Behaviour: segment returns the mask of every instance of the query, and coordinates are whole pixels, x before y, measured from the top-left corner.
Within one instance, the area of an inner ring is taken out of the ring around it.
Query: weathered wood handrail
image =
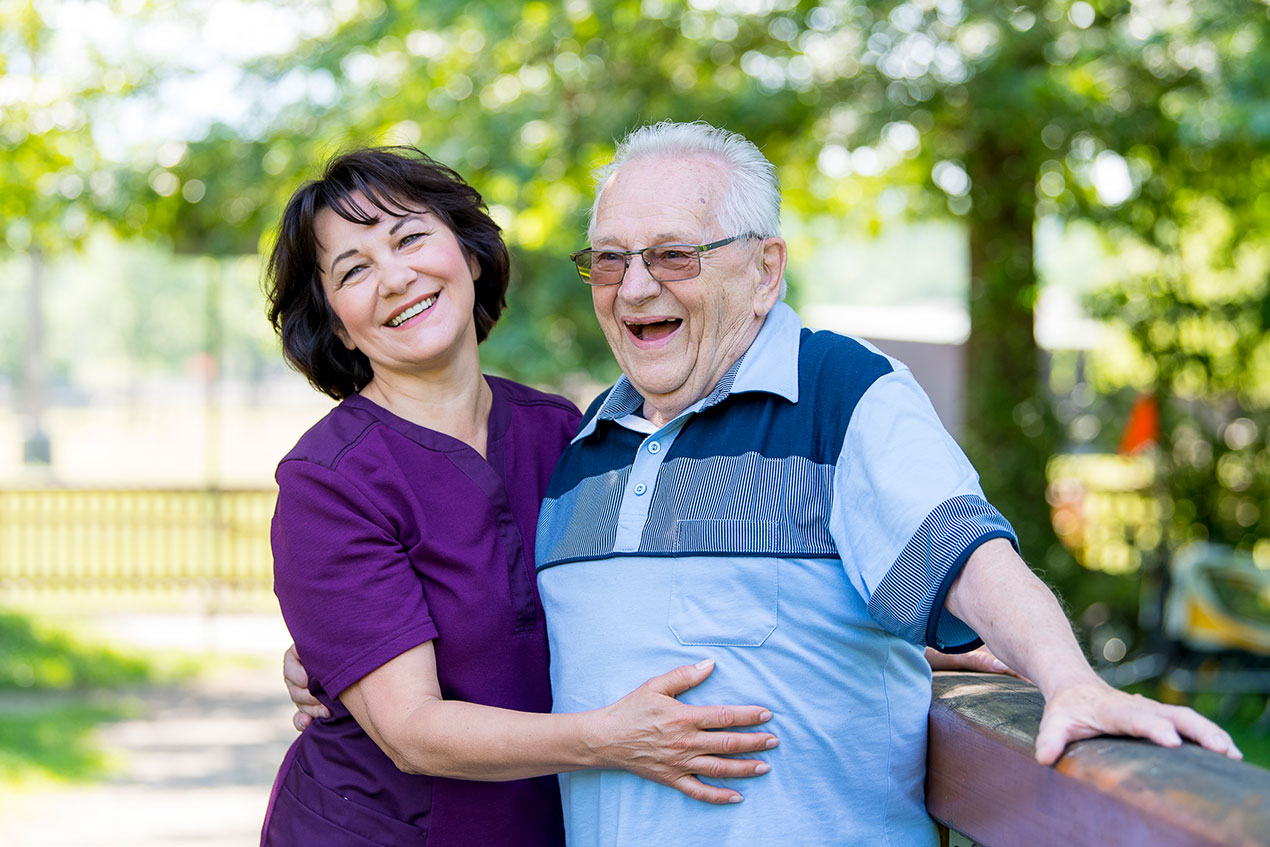
[[[1157,847],[1180,845],[1270,845],[1270,770],[1234,761],[1191,744],[1170,750],[1139,740],[1103,737],[1074,743],[1054,767],[1042,767],[1033,759],[1033,746],[1044,702],[1036,687],[1013,678],[992,675],[943,672],[935,674],[930,722],[927,785],[927,810],[938,822],[986,847],[1073,847],[1077,845],[1147,845]]]

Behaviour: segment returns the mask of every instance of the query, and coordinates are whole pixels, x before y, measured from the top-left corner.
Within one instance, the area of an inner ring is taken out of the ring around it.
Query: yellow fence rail
[[[238,592],[268,590],[273,580],[268,530],[277,492],[272,490],[45,490],[0,490],[0,588],[68,591],[208,588]]]

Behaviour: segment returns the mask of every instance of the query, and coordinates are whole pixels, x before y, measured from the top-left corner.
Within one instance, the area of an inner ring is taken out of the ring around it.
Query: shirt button
[[[643,483],[639,483],[634,486],[634,493],[638,496],[642,496],[647,490],[647,486]]]
[[[661,446],[659,442],[654,441],[649,443],[648,447],[648,451],[653,454],[656,454],[660,452]]]

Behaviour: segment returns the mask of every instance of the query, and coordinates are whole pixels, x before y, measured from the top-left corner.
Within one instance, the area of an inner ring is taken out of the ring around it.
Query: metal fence
[[[0,490],[0,588],[70,591],[83,590],[209,589],[248,592],[268,590],[272,580],[269,526],[276,496],[275,490],[48,490]]]

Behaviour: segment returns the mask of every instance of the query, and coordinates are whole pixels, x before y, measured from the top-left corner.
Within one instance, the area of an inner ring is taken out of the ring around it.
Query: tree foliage
[[[357,0],[322,5],[295,0],[297,47],[247,66],[240,89],[259,93],[244,123],[218,125],[198,137],[172,140],[166,155],[120,172],[108,193],[117,224],[192,252],[243,253],[264,244],[289,192],[338,148],[365,143],[413,143],[463,173],[488,200],[514,254],[511,315],[485,345],[486,364],[513,376],[547,383],[578,370],[608,379],[615,371],[566,255],[582,245],[592,168],[611,153],[615,138],[648,121],[704,119],[747,134],[777,164],[789,208],[801,216],[830,215],[853,219],[876,232],[889,208],[915,217],[946,216],[963,224],[970,244],[970,324],[966,444],[988,492],[1018,527],[1025,555],[1062,583],[1071,565],[1053,539],[1043,494],[1045,460],[1069,434],[1050,412],[1044,358],[1032,331],[1038,285],[1033,234],[1039,219],[1090,220],[1114,238],[1143,244],[1142,278],[1105,303],[1104,313],[1139,308],[1145,322],[1128,321],[1144,352],[1168,354],[1150,335],[1181,303],[1212,304],[1175,295],[1248,261],[1270,209],[1267,157],[1270,18],[1263,2],[1227,0],[1024,0],[1007,4],[978,0],[579,0],[473,4],[454,0]],[[42,194],[0,174],[0,202],[18,218],[53,221],[70,207],[57,195],[80,148],[45,136],[24,155],[50,174]],[[1178,259],[1191,237],[1203,239],[1216,210],[1227,225],[1202,267]],[[1231,325],[1253,333],[1258,290],[1247,289]],[[1171,384],[1198,365],[1189,364],[1146,381]],[[19,20],[34,21],[32,6],[9,3]],[[38,20],[21,45],[39,44]],[[57,210],[37,211],[42,196]]]

